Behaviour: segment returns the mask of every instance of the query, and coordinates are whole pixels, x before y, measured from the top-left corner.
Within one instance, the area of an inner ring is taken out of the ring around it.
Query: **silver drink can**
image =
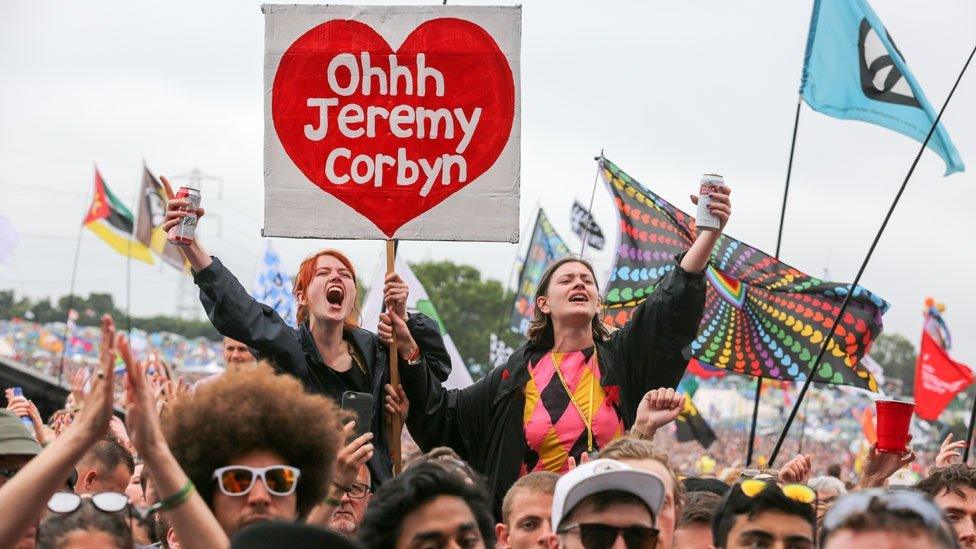
[[[704,174],[701,178],[696,215],[696,225],[699,230],[718,230],[720,227],[720,220],[708,209],[712,202],[711,195],[714,192],[719,192],[721,186],[727,186],[722,175],[716,174]]]
[[[176,195],[175,199],[185,199],[189,202],[189,206],[181,210],[189,214],[170,230],[168,237],[169,242],[175,245],[184,247],[189,246],[193,243],[195,236],[195,229],[197,224],[198,218],[196,211],[200,206],[201,202],[201,195],[200,190],[184,186],[179,189]]]

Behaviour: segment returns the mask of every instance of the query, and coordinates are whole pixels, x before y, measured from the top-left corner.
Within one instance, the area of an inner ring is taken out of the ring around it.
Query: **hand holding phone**
[[[350,391],[346,391],[342,396],[341,403],[341,409],[354,412],[356,421],[355,430],[356,437],[360,436],[371,431],[371,424],[373,413],[373,396],[368,393]]]

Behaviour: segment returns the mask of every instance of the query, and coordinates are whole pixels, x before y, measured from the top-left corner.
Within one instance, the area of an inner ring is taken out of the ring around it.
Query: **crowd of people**
[[[196,243],[184,249],[208,317],[222,334],[226,372],[186,384],[152,357],[140,356],[107,315],[101,321],[97,361],[89,376],[72,376],[73,389],[63,408],[45,422],[29,398],[9,388],[0,420],[0,547],[34,548],[137,547],[190,548],[236,547],[517,548],[725,548],[976,547],[976,470],[961,462],[961,443],[946,439],[923,479],[912,487],[895,487],[891,479],[918,459],[912,447],[890,454],[869,446],[857,471],[819,455],[798,454],[778,468],[743,469],[740,448],[712,454],[713,466],[704,468],[675,449],[669,427],[685,408],[686,396],[674,391],[688,364],[683,351],[696,335],[704,304],[704,268],[721,231],[703,231],[622,329],[610,331],[599,320],[600,295],[591,265],[573,257],[554,263],[543,275],[536,296],[537,311],[526,340],[507,361],[466,389],[444,389],[451,365],[435,322],[423,315],[406,313],[407,285],[393,272],[384,283],[385,308],[376,334],[358,327],[356,268],[343,253],[328,248],[308,257],[295,278],[298,329],[288,326],[271,308],[255,301],[221,262]],[[725,226],[731,211],[727,187],[713,193],[711,210]],[[168,203],[166,229],[181,221],[188,203],[177,198]],[[399,444],[403,424],[417,445],[410,450]],[[124,422],[115,416],[117,405],[124,409]],[[391,354],[400,380],[395,387]]]

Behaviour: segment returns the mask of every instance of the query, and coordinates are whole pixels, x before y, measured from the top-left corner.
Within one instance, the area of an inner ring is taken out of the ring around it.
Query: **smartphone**
[[[343,393],[341,401],[341,408],[354,413],[356,422],[355,429],[355,436],[358,437],[366,433],[371,431],[371,422],[373,414],[374,400],[372,395],[368,393],[349,391]]]

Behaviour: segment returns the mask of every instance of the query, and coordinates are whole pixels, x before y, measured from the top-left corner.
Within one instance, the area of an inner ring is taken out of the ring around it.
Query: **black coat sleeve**
[[[672,271],[665,276],[646,300],[634,309],[631,319],[626,325],[612,334],[609,344],[613,355],[617,375],[621,381],[621,403],[630,423],[640,400],[647,391],[661,387],[675,387],[684,373],[689,360],[683,351],[696,337],[704,311],[705,291],[706,284],[703,273],[690,273],[680,268],[680,254]]]
[[[238,280],[215,256],[210,266],[193,274],[195,282],[200,290],[200,300],[209,318],[216,329],[223,335],[239,341],[257,350],[264,357],[271,358],[276,367],[292,366],[292,360],[273,360],[277,357],[284,357],[295,347],[297,335],[295,330],[288,326],[274,309],[255,300],[244,288]],[[305,372],[288,372],[303,378]]]
[[[438,325],[436,321],[421,313],[414,313],[409,315],[406,323],[411,335],[420,349],[424,365],[435,378],[441,382],[445,381],[450,374],[452,367],[451,360]],[[410,367],[401,359],[401,369]]]
[[[422,450],[427,451],[438,446],[448,446],[455,450],[461,458],[477,466],[484,461],[485,436],[491,414],[493,387],[497,390],[498,381],[497,368],[470,386],[463,389],[445,389],[439,379],[434,376],[430,368],[424,368],[420,364],[400,369],[401,382],[411,405],[407,425],[412,436]]]

